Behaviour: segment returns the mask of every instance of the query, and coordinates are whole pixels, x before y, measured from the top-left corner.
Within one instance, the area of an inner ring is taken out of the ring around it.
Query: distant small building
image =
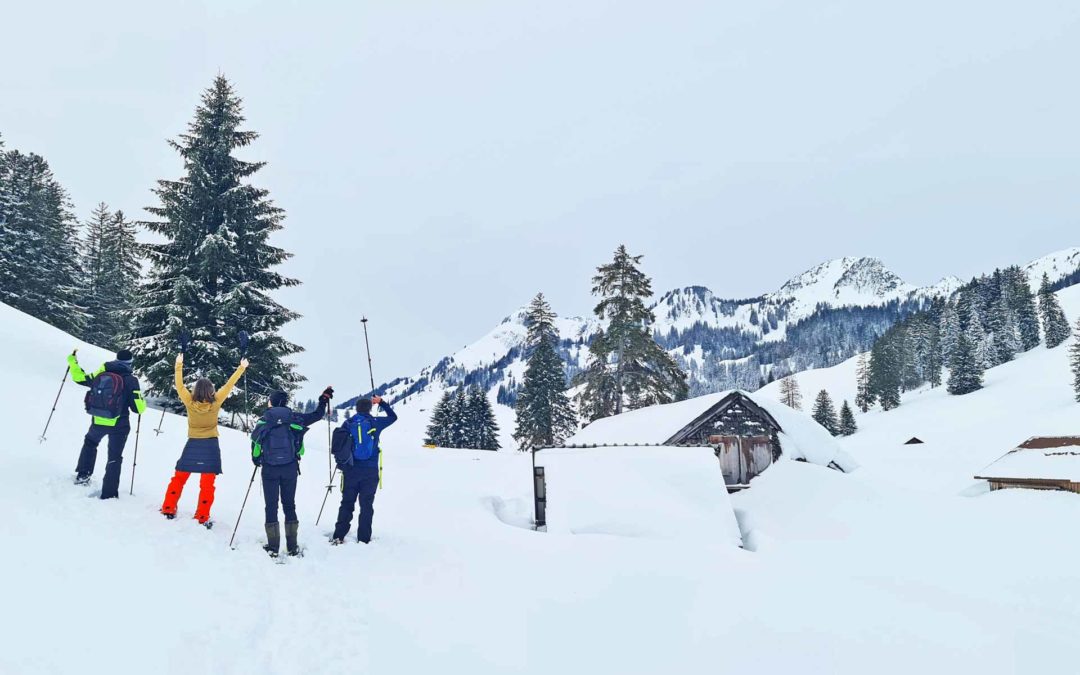
[[[1052,490],[1061,490],[1080,493],[1080,436],[1061,437],[1033,437],[983,469],[975,478],[988,481],[992,490],[1011,488],[1022,488]]]
[[[925,443],[922,440],[917,437],[913,437],[904,443],[906,444],[904,445],[910,445],[921,444]]]
[[[719,460],[725,482],[731,490],[740,489],[782,457],[818,464],[842,471],[848,471],[858,466],[837,444],[831,434],[805,414],[791,409],[775,400],[737,390],[703,396],[671,404],[653,406],[598,420],[583,429],[567,441],[567,447],[614,446],[692,446],[713,448]]]

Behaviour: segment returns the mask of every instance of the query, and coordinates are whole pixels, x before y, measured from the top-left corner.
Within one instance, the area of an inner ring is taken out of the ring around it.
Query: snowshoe
[[[338,546],[344,544],[344,539],[342,538],[332,538],[329,543],[333,546]]]
[[[79,486],[84,486],[89,484],[91,479],[91,475],[76,475],[73,481],[74,485]]]
[[[168,520],[173,520],[177,517],[175,513],[162,513],[163,516]]]
[[[198,523],[203,527],[204,527],[208,530],[209,530],[213,529],[214,521],[210,520],[207,521]]]

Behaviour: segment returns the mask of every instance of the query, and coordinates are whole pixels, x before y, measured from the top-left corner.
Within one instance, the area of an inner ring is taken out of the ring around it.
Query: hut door
[[[762,472],[771,465],[773,456],[771,440],[768,436],[754,436],[742,438],[742,452],[746,469],[746,480],[753,478]]]
[[[724,436],[710,436],[709,441],[717,450],[725,483],[729,485],[742,484],[746,481],[746,470],[747,464],[740,449],[740,437],[723,435]]]

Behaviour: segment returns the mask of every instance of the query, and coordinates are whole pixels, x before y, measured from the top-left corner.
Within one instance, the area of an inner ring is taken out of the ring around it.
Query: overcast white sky
[[[286,331],[309,350],[298,358],[311,394],[329,381],[349,392],[367,387],[359,313],[370,316],[377,380],[406,375],[475,339],[541,289],[562,315],[590,311],[589,277],[620,242],[643,254],[656,291],[699,283],[728,298],[760,294],[819,261],[844,255],[874,255],[912,283],[929,283],[949,273],[964,276],[1079,244],[1080,158],[1080,2],[909,1],[904,3],[772,1],[663,2],[462,0],[455,2],[9,2],[3,8],[5,66],[0,69],[0,131],[8,147],[43,154],[71,194],[81,219],[101,200],[141,218],[155,180],[180,176],[181,160],[164,142],[184,130],[203,89],[222,71],[245,99],[248,127],[263,135],[246,156],[270,162],[257,177],[289,215],[277,243],[297,254],[285,270],[305,282],[279,297],[305,316]]]

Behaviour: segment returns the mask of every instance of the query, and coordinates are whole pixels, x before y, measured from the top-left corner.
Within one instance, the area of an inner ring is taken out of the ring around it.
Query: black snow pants
[[[85,437],[76,468],[76,474],[80,477],[87,477],[93,474],[97,457],[98,445],[108,435],[108,457],[102,484],[101,499],[117,498],[122,464],[122,455],[130,430],[130,424],[127,417],[121,417],[115,426],[111,427],[92,423]]]
[[[278,505],[279,495],[286,522],[298,522],[295,500],[299,471],[299,462],[294,462],[284,465],[263,465],[261,472],[265,506],[266,524],[278,523]]]
[[[366,543],[370,542],[372,531],[373,504],[379,481],[379,466],[351,466],[343,470],[343,487],[342,500],[334,533],[334,539],[343,539],[350,529],[354,506],[358,501],[360,509],[357,530],[357,540]]]

